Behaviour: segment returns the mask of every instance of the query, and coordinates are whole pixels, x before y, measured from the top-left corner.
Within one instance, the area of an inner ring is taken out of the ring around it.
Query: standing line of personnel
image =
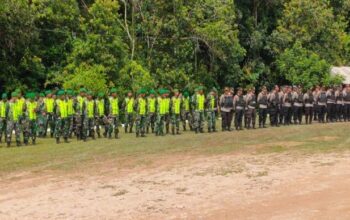
[[[257,95],[254,88],[248,88],[246,92],[240,87],[234,92],[233,88],[225,88],[223,93],[219,98],[217,89],[213,88],[205,96],[203,87],[199,86],[191,97],[188,91],[181,92],[177,89],[170,91],[166,89],[152,90],[140,89],[135,96],[130,90],[124,99],[119,97],[116,88],[110,89],[108,96],[101,92],[95,95],[83,88],[79,90],[78,94],[71,90],[53,92],[49,90],[44,93],[27,93],[24,98],[20,90],[12,91],[10,99],[6,93],[2,94],[0,105],[0,142],[5,141],[10,147],[13,132],[15,134],[16,146],[22,146],[21,136],[25,145],[35,144],[38,136],[43,138],[47,137],[47,131],[59,144],[62,139],[66,142],[75,135],[77,139],[85,141],[89,138],[93,139],[102,137],[119,139],[119,128],[122,123],[120,119],[124,114],[124,133],[133,133],[133,127],[135,126],[136,137],[146,137],[146,134],[153,133],[157,136],[162,136],[170,133],[174,135],[180,134],[181,124],[183,132],[189,129],[197,133],[204,133],[204,123],[207,122],[207,132],[217,132],[216,119],[221,113],[222,123],[222,131],[231,131],[232,119],[236,130],[256,128],[256,121],[258,117],[258,128],[266,128],[267,119],[269,114],[270,126],[301,124],[305,114],[305,123],[310,124],[317,119],[320,123],[342,121],[350,121],[350,86],[326,88],[317,86],[314,90],[307,89],[304,93],[300,87],[284,86],[280,89],[277,85],[269,93],[264,86]]]

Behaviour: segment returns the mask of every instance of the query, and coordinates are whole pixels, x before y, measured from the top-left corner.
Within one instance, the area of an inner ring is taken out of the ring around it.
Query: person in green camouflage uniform
[[[193,120],[191,112],[191,103],[190,96],[188,91],[185,91],[183,94],[183,98],[181,112],[181,118],[184,132],[185,131],[187,130],[186,121],[188,122],[190,130],[194,129],[192,128]]]
[[[164,128],[166,109],[166,100],[165,89],[160,89],[159,92],[159,96],[157,99],[157,114],[156,131],[156,136],[164,136]]]
[[[81,88],[79,92],[79,94],[76,98],[75,111],[76,112],[74,118],[74,124],[75,130],[74,128],[77,138],[77,140],[83,139],[84,134],[83,131],[84,114],[86,106],[86,95],[87,91],[85,88]]]
[[[68,130],[68,137],[71,138],[72,138],[73,133],[74,129],[74,123],[75,111],[76,101],[73,96],[74,94],[75,93],[71,90],[67,90],[66,92],[67,98],[66,100],[67,104],[67,116]]]
[[[147,116],[148,114],[147,121],[147,129],[146,133],[149,133],[149,129],[151,126],[151,130],[153,134],[155,130],[156,118],[157,118],[156,113],[156,103],[157,101],[155,95],[156,94],[155,90],[151,89],[150,92],[149,96],[147,99]]]
[[[35,99],[35,93],[28,93],[27,95],[27,99],[28,99],[25,106],[25,120],[23,130],[24,128],[24,144],[27,146],[30,138],[34,146],[36,142],[37,128],[37,119],[38,107],[39,107],[37,102]]]
[[[94,129],[95,123],[95,111],[96,107],[95,106],[95,102],[92,95],[92,92],[89,91],[87,94],[87,98],[85,102],[85,107],[83,125],[83,140],[86,141],[87,139],[87,137],[92,137],[90,138],[95,139]]]
[[[58,98],[55,103],[55,133],[56,143],[59,144],[60,142],[60,137],[63,136],[65,144],[66,143],[68,143],[69,128],[68,115],[68,107],[67,102],[65,96],[65,91],[61,90],[57,92],[57,94]]]
[[[51,91],[49,90],[45,92],[46,96],[45,100],[44,98],[44,102],[45,108],[44,106],[46,118],[46,122],[44,130],[44,137],[46,137],[48,127],[50,127],[50,136],[53,137],[54,133],[55,124],[54,115],[54,104],[55,100]]]
[[[19,127],[20,131],[23,135],[23,139],[25,137],[24,132],[24,128],[26,125],[25,111],[25,107],[26,101],[22,94],[21,90],[20,89],[16,89],[18,90],[15,90],[17,94],[17,105],[18,111],[19,123]]]
[[[205,97],[203,93],[203,89],[205,89],[201,86],[197,88],[196,94],[193,95],[192,100],[193,107],[194,111],[194,128],[196,133],[201,132],[199,133],[203,133],[204,124],[205,116],[204,108],[205,106]]]
[[[130,127],[129,132],[129,134],[130,133],[134,132],[132,130],[134,122],[134,105],[135,99],[134,101],[133,93],[130,91],[129,91],[126,98],[124,100],[123,107],[125,115],[125,133],[127,133],[128,131],[128,127]]]
[[[6,138],[6,111],[8,106],[7,95],[6,93],[3,93],[1,97],[0,106],[0,144],[2,141],[3,134]]]
[[[116,88],[112,88],[110,91],[111,94],[109,98],[109,102],[108,121],[108,138],[112,138],[112,134],[114,130],[114,136],[117,140],[119,132],[119,100],[117,94],[117,90]]]
[[[165,101],[164,99],[165,103],[165,115],[164,117],[166,130],[166,134],[169,134],[170,130],[171,115],[170,112],[170,104],[171,100],[169,96],[170,95],[170,91],[167,89],[164,90]]]
[[[43,137],[45,132],[46,119],[45,112],[45,105],[44,101],[45,95],[44,93],[40,93],[39,96],[37,103],[38,103],[38,112],[37,117],[38,117],[37,121],[38,131],[38,135],[39,137]]]
[[[216,129],[216,114],[218,103],[217,92],[216,88],[213,88],[206,98],[206,111],[207,115],[208,131],[209,133],[218,131]]]
[[[141,134],[141,137],[146,137],[145,134],[146,127],[147,123],[147,100],[145,99],[146,91],[147,93],[146,89],[141,89],[138,91],[139,95],[135,103],[136,115],[136,137],[139,137]]]
[[[172,134],[175,135],[175,131],[176,129],[176,134],[180,134],[179,130],[180,130],[181,112],[182,101],[182,97],[181,97],[178,89],[174,89],[174,95],[171,100],[171,113],[172,130]]]
[[[21,146],[20,135],[21,129],[20,131],[19,119],[17,101],[17,93],[12,91],[11,96],[12,97],[7,107],[6,114],[6,137],[7,146],[9,147],[11,144],[12,132],[15,131],[16,142],[17,146]]]
[[[105,96],[103,92],[99,92],[98,95],[98,99],[94,102],[96,102],[96,107],[95,114],[96,112],[95,120],[96,128],[96,132],[98,136],[98,138],[101,138],[101,133],[102,127],[104,127],[104,131],[103,136],[105,137],[107,136],[108,126],[105,122],[107,121],[107,118],[105,114],[105,103],[104,96]]]

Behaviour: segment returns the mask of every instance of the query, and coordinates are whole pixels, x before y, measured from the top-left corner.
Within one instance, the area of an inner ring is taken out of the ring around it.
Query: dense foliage
[[[350,53],[350,0],[174,0],[170,1],[148,0],[0,0],[0,91],[11,90],[19,87],[25,89],[39,89],[61,87],[76,89],[83,86],[95,91],[104,90],[116,85],[121,92],[131,89],[136,90],[141,87],[155,87],[166,86],[192,89],[200,84],[210,87],[261,85],[268,85],[289,83],[303,85],[309,87],[319,84],[330,85],[340,80],[329,76],[329,68],[333,65],[349,65]]]

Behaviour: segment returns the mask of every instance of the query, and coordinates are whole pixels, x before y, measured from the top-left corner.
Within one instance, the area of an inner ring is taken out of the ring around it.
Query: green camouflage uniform
[[[74,125],[75,109],[76,103],[74,99],[75,98],[70,97],[66,99],[67,105],[67,121],[68,133],[68,137],[72,137],[72,136],[74,129]]]
[[[67,142],[68,137],[69,133],[69,129],[68,112],[68,107],[67,102],[66,100],[58,99],[55,103],[55,137],[58,144],[61,136],[63,136],[64,140]]]
[[[37,121],[38,131],[39,137],[43,137],[45,133],[46,118],[45,111],[45,105],[43,97],[38,100],[38,113],[37,117],[38,117]]]
[[[12,132],[15,131],[16,141],[17,145],[20,145],[20,131],[21,133],[19,122],[18,108],[17,104],[17,100],[15,101],[9,101],[8,108],[7,106],[6,125],[6,130],[7,142],[8,146],[10,145],[12,136]]]
[[[192,130],[193,120],[193,118],[191,112],[191,107],[190,98],[187,96],[183,98],[182,105],[181,118],[184,132],[185,130],[186,132],[186,120],[189,124],[190,130]]]
[[[205,117],[204,107],[205,103],[205,96],[202,94],[201,96],[198,92],[198,94],[195,94],[192,98],[193,107],[194,111],[194,128],[196,132],[203,132],[204,123]]]
[[[95,120],[96,128],[96,132],[99,138],[100,136],[101,138],[101,127],[104,127],[104,133],[103,133],[106,138],[108,127],[107,123],[105,123],[107,120],[107,118],[105,114],[105,102],[103,98],[101,98],[96,100],[96,111],[95,109],[96,115],[96,122]]]
[[[164,125],[165,121],[166,107],[166,103],[165,98],[161,97],[158,97],[157,100],[157,116],[156,131],[156,135],[164,135]]]
[[[92,100],[86,100],[85,103],[85,107],[83,123],[83,140],[85,141],[87,137],[92,137],[94,140],[95,136],[94,132],[95,120],[94,118],[95,114],[95,102],[92,98]]]
[[[54,110],[55,100],[52,98],[45,98],[44,101],[45,106],[46,122],[44,130],[44,136],[46,136],[47,130],[49,126],[50,128],[50,135],[53,137],[55,126],[54,114]]]
[[[126,97],[124,101],[123,105],[125,112],[125,132],[128,132],[128,127],[130,127],[130,128],[129,132],[132,133],[132,130],[134,122],[134,98],[132,98]]]
[[[208,130],[209,132],[214,131],[216,131],[216,117],[217,103],[217,99],[214,95],[210,94],[208,94],[206,101],[206,106],[207,104],[206,110],[207,116]]]
[[[75,124],[74,126],[78,141],[79,139],[83,139],[84,135],[83,130],[84,114],[86,106],[86,101],[85,103],[86,98],[81,96],[77,96],[76,100],[75,111],[76,112],[74,120]]]
[[[24,128],[24,143],[27,144],[28,144],[29,139],[31,139],[33,144],[35,144],[37,132],[37,121],[38,103],[35,101],[27,101],[26,106],[26,112],[25,116],[26,116]]]
[[[147,113],[146,109],[147,107],[147,103],[146,99],[140,96],[137,100],[135,104],[136,104],[136,114],[137,112],[136,121],[136,134],[137,138],[141,133],[142,138],[143,137],[145,136],[145,132],[147,121]]]
[[[0,142],[2,142],[2,136],[5,135],[6,135],[6,111],[8,106],[8,102],[6,101],[0,101]]]
[[[115,139],[116,138],[118,138],[119,128],[119,100],[116,96],[116,98],[112,97],[109,97],[109,105],[108,124],[108,136],[110,139],[114,130]]]
[[[171,100],[171,107],[172,113],[171,117],[172,127],[172,134],[175,134],[175,129],[176,131],[176,133],[179,134],[180,125],[181,117],[181,108],[182,100],[180,96],[176,97],[174,95]]]
[[[166,131],[167,135],[169,132],[171,119],[170,110],[170,103],[171,101],[169,97],[166,97],[165,100],[165,113],[164,117],[165,123]]]
[[[156,101],[157,101],[155,97],[148,97],[147,100],[147,133],[149,133],[149,127],[151,127],[152,134],[153,132],[154,134],[155,125],[157,116],[156,115]]]

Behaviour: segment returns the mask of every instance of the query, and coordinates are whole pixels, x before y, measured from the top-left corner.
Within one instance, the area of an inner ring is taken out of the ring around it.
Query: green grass
[[[152,164],[156,160],[170,158],[174,155],[215,155],[239,152],[259,154],[272,153],[279,153],[287,151],[294,151],[310,153],[331,152],[350,149],[350,134],[349,136],[350,123],[336,123],[334,124],[318,124],[262,129],[227,132],[220,132],[213,134],[195,134],[191,132],[186,132],[181,135],[175,136],[170,135],[163,137],[157,137],[150,135],[146,138],[137,138],[132,134],[120,134],[121,138],[117,140],[99,139],[95,141],[91,140],[85,143],[73,140],[68,144],[55,144],[54,139],[39,139],[36,146],[18,147],[6,148],[5,144],[1,144],[0,153],[0,175],[23,171],[40,172],[50,170],[69,171],[76,168],[89,167],[110,161],[117,167],[134,167],[143,165],[147,166]]]

